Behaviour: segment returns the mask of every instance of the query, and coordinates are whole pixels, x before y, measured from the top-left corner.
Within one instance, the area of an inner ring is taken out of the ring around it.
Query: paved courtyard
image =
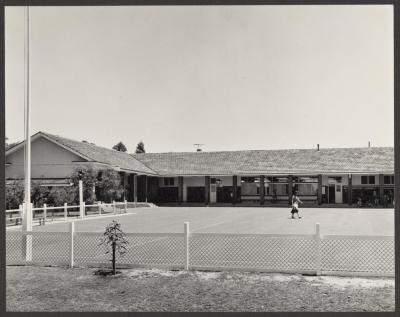
[[[76,231],[93,231],[98,232],[103,231],[106,226],[113,219],[118,219],[122,224],[122,228],[125,232],[140,233],[152,232],[157,233],[176,233],[183,232],[184,222],[190,222],[190,231],[208,233],[213,232],[218,233],[301,234],[313,234],[315,230],[315,224],[320,222],[321,234],[354,235],[394,235],[394,213],[393,209],[320,208],[305,208],[300,211],[301,219],[291,220],[290,208],[212,207],[160,207],[156,208],[145,208],[129,209],[129,213],[118,216],[111,215],[101,218],[92,218],[81,221],[76,221]],[[48,223],[44,226],[35,226],[33,231],[68,231],[68,223]]]

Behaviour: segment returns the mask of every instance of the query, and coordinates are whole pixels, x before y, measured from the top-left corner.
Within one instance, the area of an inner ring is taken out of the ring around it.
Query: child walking
[[[296,191],[294,195],[292,197],[292,208],[291,212],[292,216],[292,219],[295,219],[294,214],[298,214],[297,215],[300,220],[301,217],[299,215],[299,203],[303,203],[299,198],[297,195],[299,193]]]

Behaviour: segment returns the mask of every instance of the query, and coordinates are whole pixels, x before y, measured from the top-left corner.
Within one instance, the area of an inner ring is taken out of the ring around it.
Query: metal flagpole
[[[32,231],[32,219],[31,196],[31,151],[30,128],[30,111],[29,107],[30,99],[30,63],[29,59],[30,29],[29,30],[30,24],[30,9],[28,5],[25,10],[26,21],[25,44],[25,92],[24,96],[25,116],[25,157],[24,161],[25,167],[25,172],[24,201],[25,207],[24,205],[23,221],[22,230]]]

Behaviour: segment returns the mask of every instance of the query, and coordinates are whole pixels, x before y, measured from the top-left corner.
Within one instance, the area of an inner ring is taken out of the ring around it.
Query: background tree
[[[96,195],[99,200],[107,202],[111,202],[119,199],[123,196],[124,190],[122,183],[122,177],[118,172],[111,169],[102,170],[101,175],[98,180],[96,188]]]
[[[121,224],[117,221],[113,220],[106,228],[101,242],[102,245],[105,245],[106,249],[106,254],[112,252],[112,260],[111,258],[112,266],[112,274],[115,275],[116,273],[116,251],[122,256],[126,253],[126,246],[128,242],[125,238],[125,233],[121,229]]]
[[[120,142],[113,146],[113,149],[118,151],[125,152],[127,151],[127,148],[126,147],[122,142],[121,140]]]
[[[145,153],[144,144],[141,140],[137,145],[136,149],[136,153]]]

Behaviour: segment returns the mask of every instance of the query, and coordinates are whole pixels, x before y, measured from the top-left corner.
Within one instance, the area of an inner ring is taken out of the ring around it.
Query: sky
[[[31,118],[31,134],[42,131],[78,140],[84,140],[110,148],[121,140],[132,153],[138,142],[143,141],[147,152],[195,151],[194,143],[201,143],[204,151],[305,148],[359,147],[371,146],[394,146],[394,121],[393,6],[361,6],[325,6],[209,6],[43,7],[30,8]],[[11,142],[24,140],[24,43],[25,17],[23,7],[5,7],[6,135]]]

